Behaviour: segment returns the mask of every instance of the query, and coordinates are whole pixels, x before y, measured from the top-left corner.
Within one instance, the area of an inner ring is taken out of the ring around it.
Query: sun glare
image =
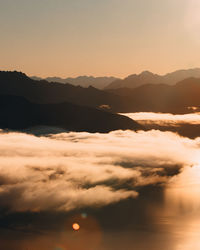
[[[78,231],[80,229],[80,225],[78,223],[74,223],[72,226],[72,227],[74,231]]]
[[[195,38],[193,39],[198,39],[199,42],[200,35],[199,31],[200,27],[200,14],[199,16],[200,10],[200,1],[198,0],[189,0],[188,2],[186,18],[186,26],[188,30],[190,33],[190,37]]]

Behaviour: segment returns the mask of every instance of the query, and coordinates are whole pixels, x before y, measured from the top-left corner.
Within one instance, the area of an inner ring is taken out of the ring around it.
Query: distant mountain
[[[102,132],[107,132],[120,129],[125,130],[127,129],[136,130],[142,127],[136,122],[129,118],[125,116],[110,113],[96,109],[87,107],[83,107],[76,105],[68,103],[50,104],[35,104],[30,102],[23,97],[0,95],[0,128],[9,129],[23,129],[41,125],[48,126],[52,126],[65,129],[72,131]]]
[[[54,77],[50,77],[43,79],[39,77],[35,76],[30,77],[34,80],[45,80],[49,82],[67,83],[71,84],[75,86],[79,86],[86,87],[92,86],[99,89],[103,89],[108,85],[114,81],[119,80],[119,78],[111,77],[101,77],[85,76],[81,76],[74,78],[66,78]]]
[[[192,68],[194,69],[180,70],[174,72],[170,73],[169,73],[163,76],[164,80],[163,84],[164,83],[172,85],[176,84],[176,83],[184,80],[188,78],[200,78],[200,68]]]
[[[162,83],[162,81],[161,76],[154,74],[148,71],[145,71],[140,74],[139,75],[135,74],[129,76],[123,80],[117,80],[108,85],[105,89],[109,89],[126,88],[135,88],[142,85],[150,83],[154,83],[159,84],[157,83]]]
[[[135,88],[141,86],[145,84],[162,84],[160,83],[166,84],[173,85],[180,81],[181,81],[187,78],[193,77],[200,78],[200,68],[194,68],[196,69],[180,70],[176,71],[162,76],[163,75],[154,74],[148,71],[145,71],[140,74],[136,75],[138,74],[131,75],[126,78],[122,80],[116,80],[107,86],[105,89],[109,89],[126,88]]]

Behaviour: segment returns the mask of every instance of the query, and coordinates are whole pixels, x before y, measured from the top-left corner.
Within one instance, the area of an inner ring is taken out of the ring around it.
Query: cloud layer
[[[47,211],[51,210],[66,211],[87,207],[94,207],[103,206],[129,198],[136,198],[139,194],[140,188],[147,185],[165,184],[169,180],[170,176],[175,174],[181,167],[186,166],[198,165],[200,159],[199,155],[200,139],[198,138],[194,140],[182,137],[170,132],[162,132],[153,130],[148,132],[118,131],[112,132],[108,134],[101,134],[79,133],[73,132],[54,135],[49,135],[45,137],[37,137],[29,134],[19,133],[7,133],[1,130],[0,138],[0,208],[12,211]]]
[[[136,113],[130,113],[124,114],[127,116],[143,124],[152,124],[152,123],[163,126],[177,126],[180,124],[191,124],[196,125],[200,124],[200,113],[195,113],[179,115],[175,115],[168,113],[162,113],[144,112],[140,112]]]

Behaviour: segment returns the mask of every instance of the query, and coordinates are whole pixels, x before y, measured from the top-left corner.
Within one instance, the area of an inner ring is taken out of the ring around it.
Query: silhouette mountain
[[[193,112],[192,110],[188,110],[188,107],[196,106],[200,106],[200,79],[196,78],[188,78],[174,85],[160,84],[148,84],[135,88],[126,88],[103,91],[92,87],[85,88],[78,86],[74,86],[70,84],[50,83],[44,80],[40,81],[36,81],[26,76],[25,74],[17,72],[0,72],[0,94],[20,96],[24,97],[31,102],[41,104],[70,102],[77,105],[81,105],[101,109],[99,108],[106,109],[114,113],[150,111],[153,112],[160,112],[183,113]]]
[[[126,88],[135,88],[141,86],[145,84],[162,84],[160,83],[166,84],[173,85],[180,81],[184,80],[184,79],[193,77],[198,78],[200,78],[200,68],[194,68],[196,69],[180,70],[164,75],[160,75],[154,74],[148,71],[145,71],[140,74],[136,75],[138,74],[131,75],[126,78],[122,80],[118,79],[113,82],[106,87],[105,89],[109,89]]]
[[[85,88],[78,86],[74,86],[70,84],[64,84],[53,82],[50,83],[44,80],[38,81],[31,79],[24,74],[20,72],[8,72],[0,71],[0,94],[22,96],[31,101],[35,103],[55,103],[68,102],[80,105],[83,105],[92,107],[97,108],[100,106],[105,105],[116,107],[120,106],[120,98],[111,93],[106,92],[92,87]]]
[[[4,95],[0,95],[0,127],[4,129],[23,129],[41,125],[48,126],[52,126],[65,129],[72,131],[102,132],[108,132],[114,130],[124,130],[128,129],[135,130],[143,128],[138,123],[129,118],[125,116],[110,113],[100,110],[92,108],[87,107],[83,107],[69,103],[47,104],[36,104],[29,101],[22,97]]]
[[[112,82],[116,80],[118,80],[118,78],[112,77],[101,77],[85,76],[81,76],[74,78],[67,78],[53,77],[43,78],[45,79],[35,76],[33,76],[29,78],[31,78],[34,80],[45,80],[49,82],[67,83],[71,84],[75,86],[81,86],[86,88],[87,87],[92,86],[98,89],[103,89]]]
[[[189,107],[200,107],[200,78],[189,78],[177,83],[176,85],[172,86],[165,84],[147,84],[137,88],[133,89],[126,88],[118,89],[108,90],[109,92],[122,97],[124,101],[126,98],[126,105],[124,105],[126,112],[139,112],[144,111],[161,112],[182,113],[186,113],[190,112]]]

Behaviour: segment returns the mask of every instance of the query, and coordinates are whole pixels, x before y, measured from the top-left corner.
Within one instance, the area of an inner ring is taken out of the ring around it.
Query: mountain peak
[[[151,72],[147,70],[144,71],[140,73],[142,74],[139,75],[144,76],[149,76],[156,75]]]

